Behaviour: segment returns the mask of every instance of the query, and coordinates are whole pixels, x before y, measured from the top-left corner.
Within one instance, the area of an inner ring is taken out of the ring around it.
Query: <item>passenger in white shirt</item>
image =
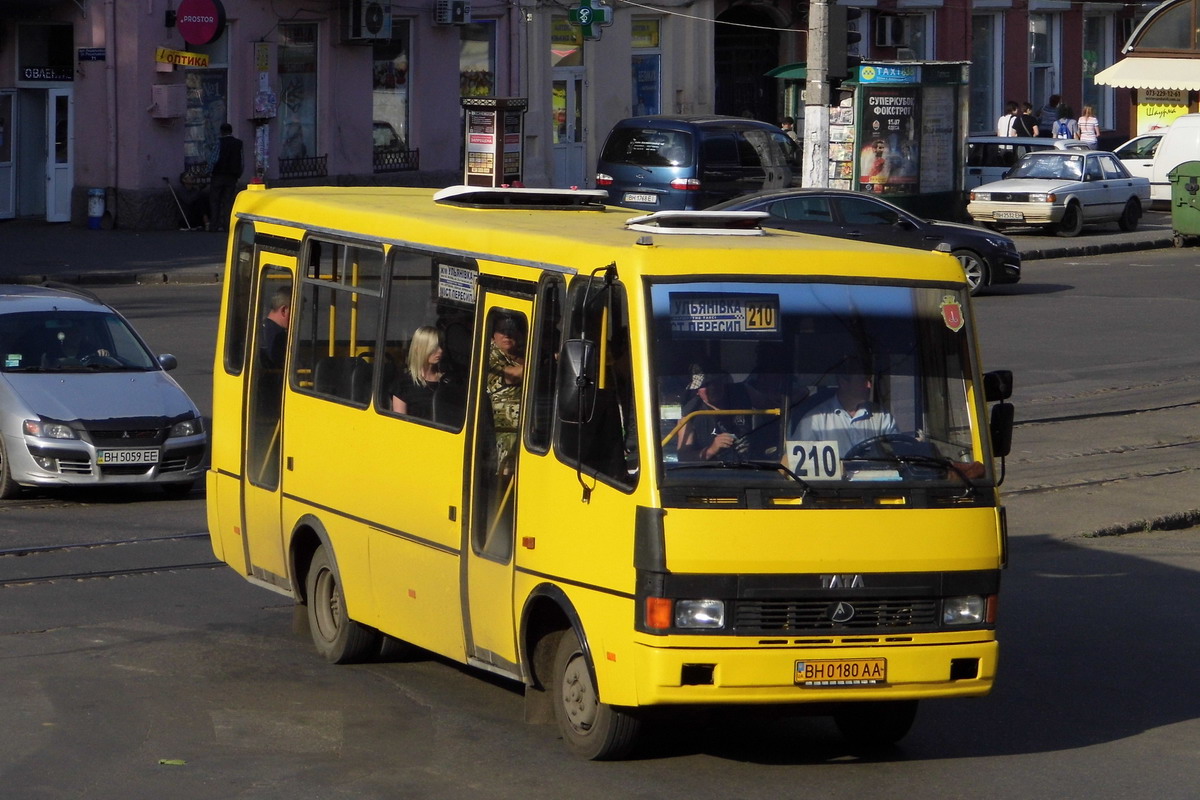
[[[873,380],[864,363],[855,357],[844,361],[842,372],[838,375],[836,393],[803,415],[795,427],[791,439],[802,441],[837,441],[839,446],[839,454],[843,457],[857,444],[879,436],[898,432],[894,417],[871,401]]]

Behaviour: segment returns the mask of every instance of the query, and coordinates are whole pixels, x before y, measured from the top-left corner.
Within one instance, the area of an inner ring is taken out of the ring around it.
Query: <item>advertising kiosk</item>
[[[968,127],[968,62],[863,62],[842,88],[852,90],[839,105],[830,110],[830,186],[873,193],[923,216],[947,218],[952,207],[956,216],[962,207],[963,168]]]
[[[523,121],[528,102],[526,98],[478,97],[461,97],[461,104],[464,110],[465,134],[464,185],[495,187],[506,185],[513,186],[522,184],[523,162]]]

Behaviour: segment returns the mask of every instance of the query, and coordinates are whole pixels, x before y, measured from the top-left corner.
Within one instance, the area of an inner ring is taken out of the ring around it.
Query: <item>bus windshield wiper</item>
[[[812,490],[812,486],[784,464],[775,461],[740,459],[734,460],[719,460],[696,462],[675,463],[666,467],[668,471],[683,469],[747,469],[751,470],[780,472],[798,484],[802,490],[801,497]]]

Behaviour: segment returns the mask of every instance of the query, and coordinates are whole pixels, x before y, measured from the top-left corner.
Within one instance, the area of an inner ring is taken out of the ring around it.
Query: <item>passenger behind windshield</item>
[[[753,399],[752,390],[744,383],[735,383],[727,372],[695,372],[689,390],[696,393],[682,408],[681,418],[686,420],[680,434],[678,452],[680,461],[707,461],[715,459],[778,459],[779,427],[775,422],[777,418],[754,412],[779,411],[776,403],[769,410]],[[721,411],[734,412],[729,414],[713,413]]]

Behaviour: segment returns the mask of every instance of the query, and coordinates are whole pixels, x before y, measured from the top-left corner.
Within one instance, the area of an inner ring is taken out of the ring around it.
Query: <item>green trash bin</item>
[[[1200,236],[1200,161],[1189,161],[1178,165],[1168,173],[1168,178],[1171,183],[1171,202],[1172,226],[1174,234],[1173,241],[1175,247],[1182,247],[1192,238]]]

